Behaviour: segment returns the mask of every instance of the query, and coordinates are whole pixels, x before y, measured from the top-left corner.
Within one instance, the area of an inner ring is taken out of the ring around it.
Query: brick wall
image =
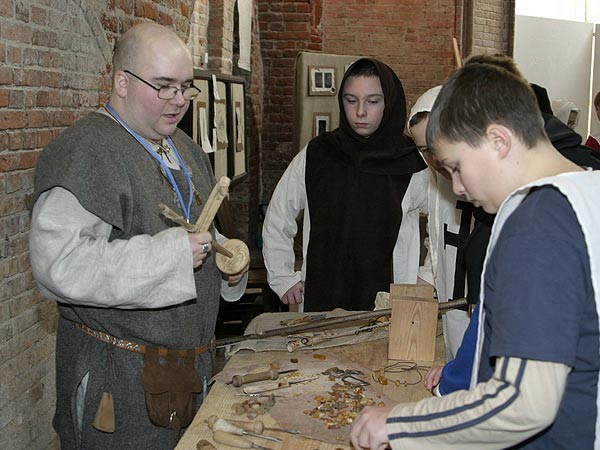
[[[223,73],[231,74],[233,65],[233,12],[234,0],[213,0],[209,2],[210,14],[210,18],[208,26],[208,50],[209,56],[208,69]]]
[[[263,120],[262,153],[263,187],[267,200],[292,157],[292,128],[294,69],[295,59],[299,51],[321,51],[320,11],[324,0],[282,1],[258,0],[260,35],[264,69],[265,88]]]
[[[515,0],[478,0],[474,2],[473,11],[473,34],[472,53],[501,53],[511,55],[513,54],[513,45],[515,10]]]
[[[440,1],[410,1],[396,2],[396,7],[390,10],[391,1],[387,0],[374,1],[367,4],[361,0],[331,0],[324,2],[322,27],[323,31],[323,51],[329,53],[353,54],[378,58],[391,66],[402,81],[407,99],[410,104],[425,90],[443,81],[448,74],[455,68],[452,50],[452,37],[458,34],[460,29],[455,26],[456,9],[454,0]]]

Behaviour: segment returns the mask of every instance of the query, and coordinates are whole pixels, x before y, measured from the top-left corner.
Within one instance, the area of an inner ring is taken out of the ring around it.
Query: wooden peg
[[[230,183],[230,178],[223,176],[214,187],[195,225],[195,232],[207,232],[209,229],[223,201],[227,195]]]

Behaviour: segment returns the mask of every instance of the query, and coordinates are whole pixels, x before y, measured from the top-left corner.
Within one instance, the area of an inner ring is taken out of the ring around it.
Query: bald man
[[[214,332],[220,296],[229,301],[237,300],[244,291],[246,277],[242,273],[227,277],[218,272],[211,246],[211,233],[188,233],[158,214],[161,202],[194,223],[202,210],[194,199],[194,191],[206,200],[215,183],[209,160],[201,149],[177,127],[198,90],[192,86],[193,70],[190,51],[174,32],[158,24],[146,23],[131,28],[117,43],[113,59],[112,90],[108,104],[72,125],[43,151],[37,166],[30,243],[31,265],[42,295],[58,303],[59,316],[56,355],[57,404],[53,423],[61,441],[61,449],[169,449],[175,446],[178,435],[192,418],[202,386],[202,378],[210,378],[212,370],[209,349]]]

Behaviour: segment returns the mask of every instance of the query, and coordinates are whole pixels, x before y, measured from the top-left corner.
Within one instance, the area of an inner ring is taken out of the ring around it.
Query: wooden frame
[[[196,69],[194,73],[194,85],[200,89],[201,93],[193,102],[179,125],[209,156],[216,177],[227,176],[232,180],[233,185],[247,176],[247,157],[245,105],[245,78],[215,73],[209,71]]]

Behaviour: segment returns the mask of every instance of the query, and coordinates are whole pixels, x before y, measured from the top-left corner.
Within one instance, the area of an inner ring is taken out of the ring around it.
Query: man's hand
[[[440,383],[443,367],[444,366],[433,366],[427,373],[424,378],[424,384],[427,390],[431,391]]]
[[[304,284],[302,281],[300,281],[294,285],[281,297],[281,301],[285,304],[289,305],[292,304],[299,304],[303,302]]]
[[[235,274],[229,275],[222,273],[223,278],[227,280],[228,282],[229,286],[233,286],[239,283],[245,274],[248,272],[249,268],[249,264],[247,264],[239,273]]]
[[[212,235],[208,232],[204,232],[200,233],[189,233],[188,236],[190,243],[192,252],[193,260],[193,265],[194,269],[195,269],[201,266],[203,262],[211,248]]]
[[[352,425],[350,436],[353,446],[358,449],[383,450],[387,448],[389,442],[386,429],[386,420],[393,407],[367,407],[363,409]]]

